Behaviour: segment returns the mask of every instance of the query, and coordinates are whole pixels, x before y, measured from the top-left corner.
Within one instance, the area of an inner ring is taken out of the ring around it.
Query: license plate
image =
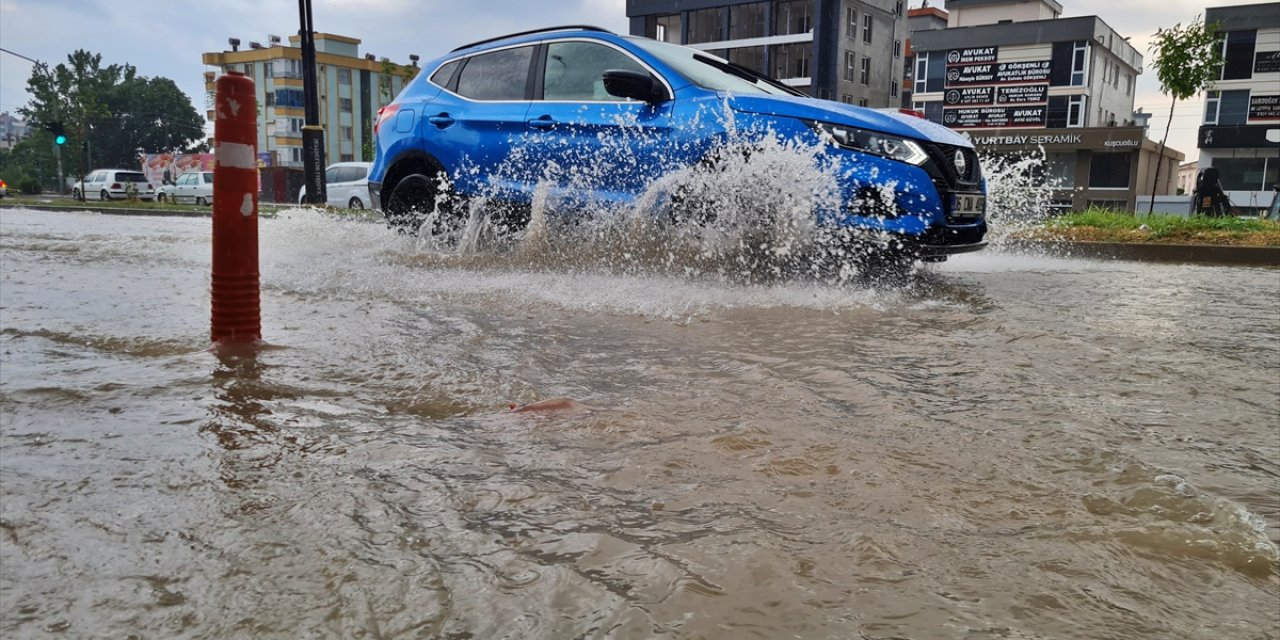
[[[977,216],[983,214],[985,207],[985,196],[980,194],[964,194],[954,194],[952,213],[953,216]]]

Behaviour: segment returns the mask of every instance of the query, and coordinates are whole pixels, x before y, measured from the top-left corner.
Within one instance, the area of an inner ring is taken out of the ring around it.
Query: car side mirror
[[[611,95],[619,97],[639,100],[649,103],[659,103],[668,99],[667,93],[661,82],[651,74],[628,70],[606,70],[603,74],[604,89]]]

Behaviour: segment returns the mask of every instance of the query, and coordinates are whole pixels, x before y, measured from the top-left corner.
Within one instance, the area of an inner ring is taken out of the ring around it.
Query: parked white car
[[[194,171],[180,174],[172,185],[168,185],[164,189],[165,197],[175,203],[193,203],[199,205],[212,205],[213,195],[214,171]]]
[[[96,199],[101,200],[123,199],[129,196],[131,190],[136,190],[136,194],[139,199],[149,201],[155,198],[156,190],[141,171],[118,169],[99,169],[88,174],[83,181],[74,185],[72,189],[73,197],[78,200]]]
[[[371,201],[368,188],[368,174],[372,163],[364,162],[340,162],[329,166],[325,171],[326,199],[328,205],[336,208],[361,209],[366,208]],[[298,203],[303,204],[306,192],[305,184],[299,192]]]

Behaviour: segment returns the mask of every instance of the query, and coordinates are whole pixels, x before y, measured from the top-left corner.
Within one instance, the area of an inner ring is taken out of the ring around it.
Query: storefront
[[[1083,210],[1092,206],[1133,212],[1138,195],[1151,194],[1160,144],[1145,137],[1146,129],[1142,127],[1103,127],[1097,128],[1045,129],[994,129],[970,132],[979,151],[1004,155],[1044,155],[1042,179],[1055,188],[1054,197],[1055,203],[1073,210]],[[1185,156],[1182,152],[1167,148],[1159,170],[1161,180],[1154,190],[1158,195],[1174,193],[1178,168]]]

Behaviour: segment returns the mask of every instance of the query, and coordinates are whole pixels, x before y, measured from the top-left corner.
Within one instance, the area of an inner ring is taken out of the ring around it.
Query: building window
[[[352,113],[352,98],[339,98],[339,111],[345,113]]]
[[[294,147],[289,149],[291,161],[296,163],[302,161],[302,157],[301,148]]]
[[[688,29],[687,42],[691,44],[720,41],[724,40],[724,29],[725,7],[688,11]]]
[[[846,50],[844,53],[844,67],[843,76],[844,80],[851,82],[855,82],[856,64],[856,55],[854,51],[850,50]]]
[[[679,44],[681,36],[681,17],[678,13],[673,15],[652,16],[646,17],[645,37],[664,42]]]
[[[771,48],[771,59],[773,70],[772,77],[779,79],[810,79],[811,43],[803,42],[776,46]]]
[[[758,46],[756,47],[744,47],[732,49],[728,51],[728,60],[734,63],[758,72],[764,74],[766,70],[764,62],[764,46]]]
[[[339,85],[352,85],[352,73],[350,69],[343,68],[339,68],[337,72]]]
[[[895,7],[895,16],[901,17],[905,15],[904,13],[905,3],[901,0],[897,0]]]
[[[775,3],[774,14],[774,25],[775,35],[781,35],[804,34],[812,31],[813,17],[813,0],[786,0]]]
[[[899,82],[895,79],[891,79],[890,86],[890,97],[898,98],[899,92]]]
[[[1067,127],[1071,128],[1076,127],[1083,127],[1086,114],[1085,107],[1086,96],[1078,95],[1068,97]]]
[[[251,79],[255,78],[255,63],[245,63],[243,66],[244,70],[244,74]]]
[[[1206,107],[1203,124],[1207,125],[1218,125],[1220,97],[1220,92],[1216,91],[1211,91],[1207,93],[1206,102]]]
[[[1219,104],[1218,115],[1216,125],[1243,125],[1247,123],[1249,106],[1250,90],[1242,90],[1222,91],[1219,95]]]
[[[842,103],[850,104],[854,104],[854,97],[850,94],[842,94],[841,99]]]
[[[1077,41],[1073,47],[1072,60],[1072,70],[1070,86],[1084,86],[1087,80],[1086,65],[1088,50],[1088,45],[1087,41]]]
[[[1125,72],[1126,91],[1126,96],[1133,96],[1134,79],[1132,74],[1126,73]]]
[[[858,102],[858,106],[864,107],[868,107],[869,103],[868,99],[864,98],[860,98]]]
[[[1099,152],[1095,151],[1091,155],[1089,179],[1089,188],[1121,189],[1130,187],[1130,168],[1134,152],[1129,151],[1119,152]]]
[[[852,7],[846,7],[846,27],[845,34],[848,39],[856,41],[858,28],[858,14],[856,9]]]
[[[729,8],[730,14],[730,39],[735,40],[762,37],[766,35],[765,26],[765,20],[767,7],[765,2],[757,2],[749,4],[734,5]]]
[[[349,142],[353,141],[353,127],[349,126],[340,126],[340,132],[341,140],[344,141]]]
[[[872,43],[873,38],[872,33],[874,21],[872,16],[869,12],[863,14],[863,41],[866,43]]]
[[[340,162],[349,162],[354,161],[354,154],[348,153],[341,153],[340,156]]]
[[[1258,31],[1255,29],[1226,32],[1223,45],[1223,62],[1221,74],[1221,80],[1251,79],[1254,71],[1255,53]]]
[[[1221,184],[1224,190],[1269,191],[1280,184],[1280,156],[1258,158],[1214,158],[1212,167],[1219,170]]]
[[[927,93],[927,79],[929,56],[929,52],[922,52],[915,55],[914,90],[914,94]]]
[[[895,39],[894,43],[893,54],[893,58],[897,59],[901,57],[903,50],[902,41]]]
[[[265,107],[273,107],[275,104],[275,92],[265,92]]]
[[[865,85],[869,85],[871,65],[871,61],[869,57],[864,56],[861,60],[861,66],[859,80],[860,84]]]

